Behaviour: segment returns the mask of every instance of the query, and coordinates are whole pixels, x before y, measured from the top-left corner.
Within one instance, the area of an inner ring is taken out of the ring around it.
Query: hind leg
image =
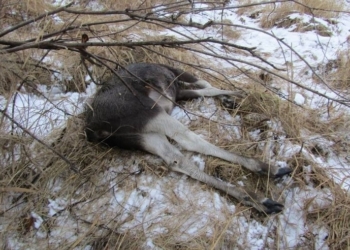
[[[282,212],[283,205],[259,194],[242,189],[239,188],[225,182],[219,180],[201,171],[174,146],[170,144],[166,136],[158,133],[147,133],[140,135],[142,138],[141,143],[143,150],[147,151],[162,158],[167,164],[172,171],[180,172],[208,185],[216,188],[228,194],[244,204],[256,208],[257,210],[268,214]]]
[[[162,112],[147,124],[144,132],[156,132],[161,133],[174,140],[181,145],[184,149],[220,158],[225,160],[231,162],[237,163],[252,171],[256,173],[264,174],[275,177],[280,177],[289,173],[292,171],[290,168],[279,168],[273,165],[267,164],[255,159],[247,157],[224,150],[206,141],[183,125],[178,121],[164,112]]]

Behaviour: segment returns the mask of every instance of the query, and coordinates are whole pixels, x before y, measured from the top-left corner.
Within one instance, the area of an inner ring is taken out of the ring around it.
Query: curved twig
[[[40,139],[27,129],[25,128],[18,122],[6,113],[5,110],[0,109],[0,111],[3,115],[3,116],[7,118],[19,128],[35,140],[50,150],[58,156],[65,162],[66,162],[69,167],[72,171],[76,173],[80,173],[79,169],[70,161],[64,156],[52,147],[45,142]]]

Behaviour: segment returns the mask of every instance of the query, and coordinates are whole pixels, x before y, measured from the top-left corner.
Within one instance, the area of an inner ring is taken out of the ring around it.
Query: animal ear
[[[112,135],[113,134],[109,132],[104,130],[100,130],[95,132],[97,137],[101,139],[106,138]]]

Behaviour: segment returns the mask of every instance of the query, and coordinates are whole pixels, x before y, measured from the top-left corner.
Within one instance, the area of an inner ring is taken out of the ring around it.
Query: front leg
[[[247,96],[247,93],[243,91],[239,91],[223,90],[216,88],[212,86],[206,81],[202,80],[197,80],[199,81],[190,84],[190,86],[194,85],[195,86],[199,88],[200,89],[179,89],[179,92],[177,93],[176,100],[185,100],[192,99],[200,97],[209,97],[224,96],[222,97],[226,99],[233,98],[239,98],[241,99]]]

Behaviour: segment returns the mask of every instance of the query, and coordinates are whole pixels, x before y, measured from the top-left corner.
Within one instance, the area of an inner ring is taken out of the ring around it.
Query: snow
[[[315,235],[315,249],[329,249],[325,241],[328,234],[327,226],[322,224],[308,224],[306,220],[307,214],[331,205],[333,200],[330,190],[313,186],[310,180],[311,166],[302,166],[307,184],[304,188],[292,186],[293,180],[286,176],[278,186],[283,190],[284,212],[271,218],[266,224],[241,215],[236,215],[237,210],[235,205],[219,193],[208,188],[202,189],[200,184],[184,176],[172,173],[162,178],[152,175],[142,174],[137,177],[137,187],[129,192],[118,187],[113,178],[115,172],[120,172],[124,167],[133,168],[137,165],[119,163],[118,167],[112,167],[101,176],[101,182],[109,183],[111,191],[89,203],[79,205],[79,215],[90,214],[85,218],[92,221],[98,216],[101,221],[119,220],[119,232],[125,232],[141,226],[146,238],[144,249],[159,249],[152,240],[155,236],[168,233],[169,229],[163,221],[181,219],[180,235],[176,235],[181,240],[189,239],[204,232],[210,237],[215,232],[215,223],[227,223],[227,234],[236,237],[238,249],[262,249],[273,244],[275,230],[280,249],[293,249],[303,244],[305,234],[312,231]],[[309,74],[301,74],[306,66],[304,60],[314,67],[336,57],[339,51],[349,48],[347,42],[350,15],[341,15],[336,25],[331,26],[331,30],[335,35],[328,37],[322,37],[311,31],[304,33],[292,32],[294,26],[287,29],[274,27],[268,30],[269,34],[259,32],[253,29],[260,29],[256,20],[245,17],[244,28],[251,28],[249,32],[245,31],[235,43],[249,47],[257,47],[256,52],[269,55],[269,61],[279,67],[284,67],[286,59],[293,62],[294,80],[335,99],[336,94],[325,85],[313,83]],[[15,99],[7,100],[0,95],[0,109],[14,110],[14,120],[22,121],[24,126],[41,138],[50,134],[53,129],[63,127],[69,116],[79,114],[90,96],[95,92],[96,86],[91,82],[85,94],[65,93],[59,84],[48,89],[44,86],[39,86],[44,96],[37,96],[27,93],[19,93]],[[350,190],[350,174],[348,158],[338,155],[331,151],[332,142],[320,135],[313,135],[306,132],[302,135],[305,145],[317,145],[329,153],[325,156],[313,155],[308,149],[288,140],[282,134],[275,143],[279,144],[277,155],[271,155],[271,161],[282,167],[287,165],[286,160],[299,153],[329,171],[329,176],[346,190]],[[40,229],[46,216],[56,218],[56,225],[51,229],[50,236],[54,241],[53,246],[61,241],[74,242],[78,237],[75,231],[76,223],[65,209],[70,203],[64,196],[48,199],[47,214],[41,216],[32,210],[31,215],[35,220],[34,226],[38,237],[44,238]],[[239,116],[233,117],[226,111],[218,112],[213,98],[195,100],[193,105],[200,103],[199,110],[193,111],[213,120],[235,124],[235,126],[220,126],[221,131],[229,140],[241,138],[240,125],[241,121]],[[308,106],[313,109],[321,108],[326,103],[324,98],[289,84],[277,87],[287,97],[292,90],[293,101],[297,104]],[[234,23],[241,23],[241,17],[232,11],[220,11],[193,13],[186,16],[187,20],[203,24],[210,20],[220,21],[223,17]],[[163,31],[163,34],[182,38],[186,36],[202,38],[215,37],[220,33],[213,28],[202,30],[181,27],[173,29],[177,32]],[[199,117],[176,107],[171,114],[187,126]],[[195,154],[190,157],[200,170],[204,170],[206,165],[205,158],[200,155]],[[270,121],[269,126],[276,132],[281,133],[281,124],[277,121]],[[311,17],[306,15],[290,14],[290,18],[299,18],[305,22],[309,22]],[[23,246],[19,239],[12,237],[10,247],[19,248]],[[253,130],[249,134],[252,139],[259,141],[261,130]],[[215,44],[210,48],[216,53],[227,53]],[[223,60],[217,64],[224,69],[233,66]],[[263,146],[270,152],[275,145],[267,141]],[[56,182],[51,191],[56,194],[61,187]],[[282,39],[290,48],[281,45],[273,36]],[[237,63],[237,65],[249,70],[253,66]],[[240,60],[249,60],[243,55],[233,55]],[[317,22],[330,26],[323,19],[315,18]],[[65,5],[69,1],[54,1],[58,5]],[[251,58],[251,63],[262,64],[255,58]],[[244,181],[237,181],[237,185],[244,186]],[[294,49],[299,55],[292,54],[290,47]],[[200,8],[206,8],[207,4],[200,4]],[[67,77],[59,74],[56,79]],[[172,191],[167,190],[170,184]],[[204,130],[202,136],[207,137]],[[162,16],[161,10],[156,10]],[[348,113],[347,108],[341,107]],[[57,16],[56,21],[61,22]]]
[[[44,221],[37,213],[33,212],[31,212],[32,219],[33,217],[35,221],[34,223],[34,227],[37,229],[39,229],[42,224]]]
[[[239,228],[242,228],[246,231],[241,233],[246,235],[244,236],[246,237],[239,238],[238,241],[239,245],[245,246],[249,246],[249,249],[257,249],[255,250],[261,249],[261,247],[265,245],[265,241],[267,238],[268,231],[268,227],[266,227],[254,220],[252,221],[248,220],[244,217],[239,217],[237,221],[235,221],[235,222]]]
[[[48,214],[49,216],[53,216],[55,215],[60,211],[66,208],[67,204],[67,201],[61,198],[59,198],[55,200],[48,199],[49,203],[48,206],[49,210]]]
[[[301,94],[297,93],[296,92],[294,100],[296,104],[297,104],[301,105],[305,103],[305,99]]]
[[[310,212],[317,209],[330,205],[332,201],[332,197],[327,189],[323,190],[319,190],[308,187],[304,191],[299,188],[294,188],[288,191],[286,195],[285,202],[285,210],[282,214],[278,215],[280,218],[278,227],[283,228],[284,235],[279,235],[282,237],[280,243],[282,249],[295,248],[302,241],[301,236],[313,229],[307,224],[306,219],[306,212],[304,207],[307,203],[309,207],[306,209]],[[319,237],[317,241],[317,245],[324,245],[325,238]],[[325,228],[323,228],[323,236],[325,236]]]

